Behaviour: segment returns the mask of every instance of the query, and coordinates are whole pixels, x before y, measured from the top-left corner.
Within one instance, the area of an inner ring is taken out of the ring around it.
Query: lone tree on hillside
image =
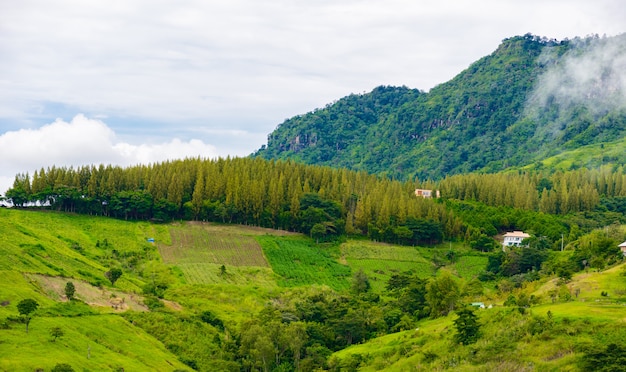
[[[480,325],[474,312],[474,311],[468,308],[464,308],[457,312],[458,318],[454,320],[454,322],[457,332],[455,336],[455,341],[464,345],[472,344],[478,341],[479,335]]]
[[[117,268],[112,268],[114,269],[111,269],[105,273],[105,277],[110,281],[112,285],[115,285],[115,283],[122,275],[123,274],[121,269]]]
[[[75,292],[75,287],[73,283],[71,282],[67,282],[65,288],[65,292],[66,296],[69,301],[73,300]]]
[[[30,314],[38,308],[39,304],[34,300],[29,298],[23,300],[18,303],[17,308],[19,312],[22,317],[24,322],[26,325],[26,331],[28,334],[28,328],[31,318]]]
[[[58,327],[54,327],[50,329],[50,335],[53,337],[52,342],[55,342],[58,337],[60,337],[64,336],[64,332],[62,328]]]

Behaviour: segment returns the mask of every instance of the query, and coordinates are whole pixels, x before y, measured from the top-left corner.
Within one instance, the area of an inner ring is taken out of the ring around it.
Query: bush
[[[202,321],[215,327],[221,330],[224,330],[224,326],[223,322],[212,313],[213,312],[207,310],[201,313],[200,317]]]
[[[72,368],[72,366],[66,363],[59,363],[55,365],[55,367],[50,371],[55,372],[72,372],[76,371]]]
[[[158,310],[164,308],[164,304],[156,297],[152,296],[146,296],[143,301],[146,306],[152,311]]]

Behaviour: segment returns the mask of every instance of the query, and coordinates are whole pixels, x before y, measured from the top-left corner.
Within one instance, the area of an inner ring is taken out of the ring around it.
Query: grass
[[[177,368],[188,370],[174,355],[167,351],[161,343],[138,328],[133,326],[122,318],[114,315],[98,315],[96,316],[64,317],[33,317],[27,335],[22,324],[13,326],[7,330],[0,330],[1,343],[0,352],[0,370],[6,371],[33,370],[41,369],[50,370],[58,363],[68,363],[76,370],[116,370],[120,368],[133,371],[146,370],[155,370],[170,371]],[[51,341],[50,330],[53,326],[63,329],[64,335],[54,342]]]
[[[42,306],[53,306],[54,300],[50,299],[40,288],[36,282],[29,279],[22,272],[2,270],[0,273],[0,282],[4,284],[0,286],[0,318],[5,318],[8,316],[14,316],[18,314],[17,305],[20,301],[27,298],[31,298],[35,300]]]
[[[341,255],[341,261],[346,262],[355,271],[362,269],[369,279],[373,290],[379,293],[383,291],[389,278],[393,275],[407,272],[411,272],[423,278],[431,277],[435,272],[435,266],[421,255],[417,248],[411,247],[399,246],[360,240],[344,242],[340,247]]]
[[[0,254],[0,270],[12,270],[77,278],[106,285],[104,274],[111,266],[122,266],[125,273],[115,285],[119,288],[131,291],[139,291],[143,283],[137,276],[128,275],[138,265],[134,260],[159,260],[158,252],[154,246],[147,242],[147,238],[152,237],[159,240],[169,240],[166,227],[145,222],[127,222],[101,217],[85,216],[52,212],[13,210],[1,208],[0,213]]]
[[[342,291],[350,287],[352,273],[361,268],[366,272],[375,291],[382,291],[390,275],[410,271],[425,278],[437,275],[434,259],[441,268],[468,280],[476,276],[485,266],[487,258],[462,246],[404,247],[350,239],[340,245],[316,244],[305,236],[248,227],[197,223],[161,225],[58,213],[0,209],[0,282],[9,284],[0,285],[0,324],[8,324],[10,329],[0,329],[0,370],[50,370],[56,363],[67,362],[77,370],[174,370],[187,368],[178,358],[188,357],[204,363],[216,355],[210,340],[195,349],[194,342],[203,337],[213,339],[217,331],[207,326],[196,328],[199,313],[208,310],[222,320],[228,329],[235,330],[246,321],[256,317],[266,306],[295,287],[293,293],[312,285],[326,286]],[[551,303],[549,293],[557,288],[557,281],[547,279],[519,289],[539,297],[543,303],[532,307],[522,314],[514,307],[497,306],[492,309],[477,310],[483,333],[478,343],[466,346],[453,344],[455,315],[419,321],[412,330],[380,337],[335,353],[333,363],[347,370],[356,359],[364,359],[359,370],[457,370],[461,371],[520,370],[572,371],[588,345],[621,330],[626,322],[626,264],[602,271],[576,274],[566,286],[573,300]],[[182,275],[164,294],[170,305],[163,313],[146,311],[144,306],[122,316],[106,304],[112,298],[134,298],[139,305],[141,288],[147,279],[140,276],[142,264],[162,261]],[[23,324],[4,320],[18,315],[16,304],[24,298],[34,298],[40,305],[26,335]],[[123,266],[124,274],[114,287],[104,280],[103,272],[114,265]],[[63,287],[68,280],[74,282],[80,302],[64,302]],[[53,326],[61,328],[65,334],[55,342],[51,341],[50,330]],[[207,333],[197,334],[183,342],[184,335],[206,327]],[[451,263],[446,254],[453,249],[457,257]],[[172,353],[178,347],[189,353]],[[147,238],[155,238],[156,244],[147,243]],[[173,327],[169,338],[162,335]],[[138,326],[146,322],[145,331]],[[97,281],[103,288],[93,287]]]
[[[275,273],[280,276],[279,285],[286,287],[291,287],[317,284],[326,285],[337,290],[343,290],[349,288],[351,275],[350,267],[340,264],[337,260],[336,256],[338,252],[332,247],[318,245],[308,238],[300,237],[282,237],[260,236],[256,238],[263,247],[263,251]]]
[[[605,142],[601,144],[595,144],[584,146],[578,146],[577,148],[563,152],[555,156],[549,157],[544,159],[539,162],[544,168],[556,169],[566,171],[575,168],[586,167],[593,168],[607,163],[624,164],[624,146],[626,146],[626,138],[611,142]],[[536,166],[536,163],[521,168],[528,169]]]
[[[481,272],[485,270],[488,260],[487,256],[474,256],[466,255],[458,258],[456,262],[452,266],[454,270],[458,276],[463,278],[470,279],[478,276]]]

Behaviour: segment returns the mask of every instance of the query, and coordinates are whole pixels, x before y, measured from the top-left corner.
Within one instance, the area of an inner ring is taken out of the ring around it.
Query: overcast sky
[[[500,0],[376,0],[227,0],[168,1],[120,0],[98,1],[65,0],[0,1],[0,194],[10,187],[16,172],[31,172],[42,167],[100,163],[126,165],[193,156],[246,156],[260,147],[275,127],[287,118],[313,110],[349,94],[367,92],[380,85],[404,85],[425,91],[452,78],[478,59],[493,52],[504,38],[528,33],[558,39],[595,34],[612,36],[626,32],[626,8],[621,0],[514,1]]]

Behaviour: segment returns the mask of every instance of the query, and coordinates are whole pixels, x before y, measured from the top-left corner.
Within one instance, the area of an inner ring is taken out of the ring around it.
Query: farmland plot
[[[341,259],[349,264],[353,271],[361,269],[368,277],[373,290],[377,292],[383,291],[387,282],[392,275],[408,272],[411,272],[420,277],[426,278],[432,276],[436,269],[430,261],[424,258],[416,248],[391,245],[365,241],[349,241],[341,245]]]
[[[259,244],[254,236],[266,234],[266,231],[236,226],[226,226],[201,223],[186,223],[179,225],[170,226],[171,244],[157,243],[159,251],[163,259],[164,263],[177,266],[182,272],[187,283],[192,284],[226,283],[239,284],[258,282],[274,283],[274,276]],[[223,264],[226,272],[220,271]]]
[[[340,264],[330,253],[328,248],[322,248],[308,239],[296,238],[286,238],[267,236],[257,237],[275,273],[281,276],[280,285],[290,287],[317,284],[326,285],[337,290],[347,289],[350,284],[351,272],[350,267]]]
[[[187,284],[198,284],[219,283],[241,285],[251,284],[256,285],[275,286],[276,284],[273,271],[270,268],[262,267],[227,266],[226,270],[223,274],[220,269],[220,265],[209,263],[185,263],[176,265],[183,273]]]
[[[485,270],[488,260],[487,256],[460,256],[458,260],[454,265],[457,275],[463,278],[470,279],[476,277]]]
[[[246,266],[269,267],[268,263],[263,254],[261,247],[254,238],[254,235],[245,235],[238,231],[234,231],[222,226],[215,226],[207,224],[186,224],[178,226],[174,226],[170,229],[172,245],[159,244],[159,251],[165,263],[170,264],[190,264],[207,263],[230,266]]]

